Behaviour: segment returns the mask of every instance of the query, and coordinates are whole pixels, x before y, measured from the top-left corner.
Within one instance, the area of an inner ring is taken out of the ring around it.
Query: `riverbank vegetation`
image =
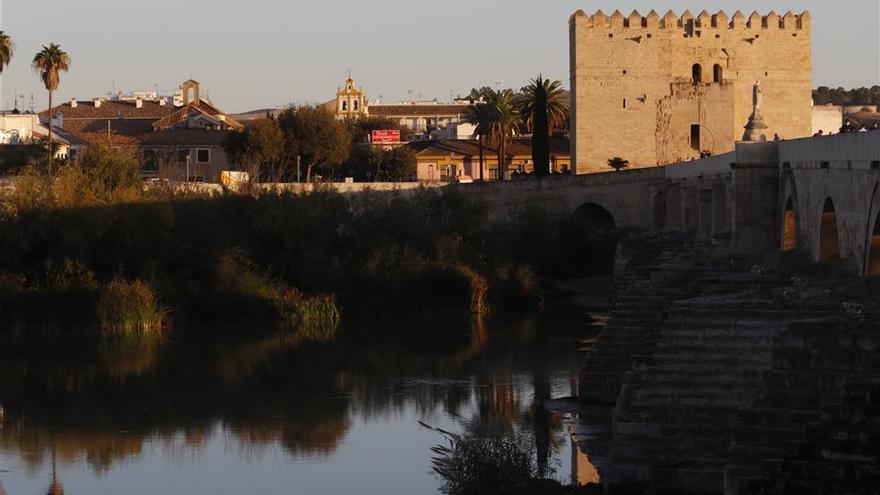
[[[28,325],[33,319],[126,329],[152,330],[175,321],[195,319],[208,322],[251,321],[277,322],[331,334],[344,313],[353,316],[449,315],[467,313],[488,314],[497,309],[528,311],[543,304],[538,281],[541,276],[575,276],[590,272],[590,246],[602,242],[565,215],[543,207],[513,212],[507,220],[491,221],[486,205],[454,188],[400,192],[371,192],[344,196],[328,186],[303,194],[269,192],[251,195],[206,196],[159,188],[143,189],[135,161],[119,152],[93,145],[77,162],[56,167],[30,166],[19,178],[14,193],[2,199],[0,214],[0,303],[5,317],[2,325]]]

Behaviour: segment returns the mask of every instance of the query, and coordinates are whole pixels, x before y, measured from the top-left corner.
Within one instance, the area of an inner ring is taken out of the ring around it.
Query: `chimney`
[[[102,99],[100,98],[95,98],[93,99],[94,107],[96,108],[100,108],[102,104]]]
[[[164,97],[159,97],[158,102],[159,106],[162,107],[166,106],[167,102],[167,99]]]
[[[70,103],[70,107],[73,108],[77,108],[78,104],[78,102],[76,98],[71,98]]]
[[[136,108],[140,109],[143,108],[143,99],[139,98],[137,98],[135,104],[136,104]]]

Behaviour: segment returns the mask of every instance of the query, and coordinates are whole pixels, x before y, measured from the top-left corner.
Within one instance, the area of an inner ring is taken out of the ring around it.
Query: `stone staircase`
[[[615,403],[626,374],[637,360],[650,354],[657,343],[661,326],[666,317],[666,310],[673,301],[686,298],[696,293],[694,271],[700,271],[696,263],[683,263],[679,260],[681,253],[696,249],[697,244],[691,240],[654,238],[647,241],[640,240],[629,245],[624,244],[620,247],[612,295],[613,304],[608,325],[600,334],[586,354],[579,378],[579,396],[584,403],[611,405]]]
[[[580,396],[589,404],[614,402],[611,445],[597,465],[608,493],[723,493],[727,494],[796,493],[875,493],[858,487],[878,486],[880,474],[880,357],[880,324],[859,324],[861,333],[843,332],[840,301],[830,288],[791,294],[788,279],[778,271],[758,269],[744,260],[708,256],[706,247],[680,240],[659,239],[650,247],[643,246],[634,254],[623,251],[611,320],[586,356],[580,379]]]

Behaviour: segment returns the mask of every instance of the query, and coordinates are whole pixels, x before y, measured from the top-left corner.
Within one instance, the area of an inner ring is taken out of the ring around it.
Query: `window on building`
[[[626,109],[627,107],[627,101],[625,97],[623,100],[623,108]]]
[[[343,101],[342,104],[342,111],[345,112],[348,110],[348,106],[347,101]]]
[[[190,154],[189,150],[183,149],[185,150],[179,150],[177,156],[177,161],[180,163],[186,163],[188,158],[189,158]]]
[[[158,170],[158,162],[157,155],[155,150],[145,150],[143,156],[143,169],[147,171],[153,171]]]
[[[723,81],[723,69],[721,65],[719,64],[715,64],[713,70],[713,79],[715,83],[722,83]]]
[[[78,150],[74,148],[70,148],[72,149],[69,149],[68,156],[70,161],[76,161],[77,157],[77,152]]]
[[[358,100],[354,100],[353,103],[353,109],[354,111],[358,111]]]
[[[701,151],[700,143],[701,145],[700,132],[700,124],[691,125],[690,132],[690,144],[692,149],[697,151]]]
[[[198,150],[197,151],[197,162],[200,163],[210,163],[210,150],[208,149],[200,149]]]
[[[692,68],[692,79],[694,84],[701,83],[702,81],[702,68],[700,64],[694,64]]]

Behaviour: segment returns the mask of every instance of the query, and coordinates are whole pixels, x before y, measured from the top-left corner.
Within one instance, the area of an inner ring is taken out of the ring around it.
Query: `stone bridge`
[[[880,132],[864,132],[777,142],[738,144],[734,152],[706,159],[662,167],[568,177],[461,185],[460,189],[467,194],[477,195],[487,202],[496,217],[537,203],[581,215],[598,226],[687,232],[744,253],[764,253],[774,250],[801,250],[817,261],[841,258],[854,274],[880,274]]]

